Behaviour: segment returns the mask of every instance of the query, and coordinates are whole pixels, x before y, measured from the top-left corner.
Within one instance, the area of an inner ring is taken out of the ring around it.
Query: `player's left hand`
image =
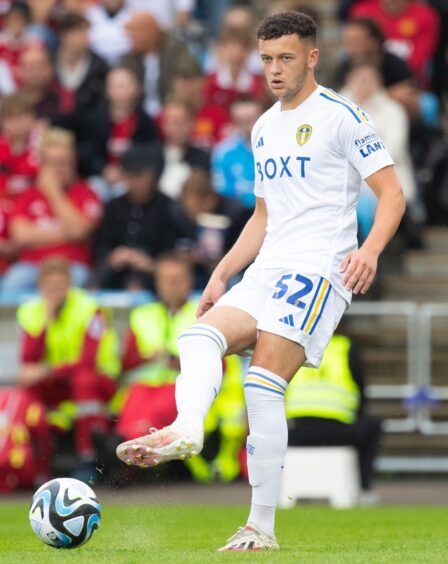
[[[361,248],[345,257],[341,263],[340,272],[345,274],[342,282],[345,287],[354,294],[365,294],[370,287],[376,274],[378,259],[378,254],[365,247]]]

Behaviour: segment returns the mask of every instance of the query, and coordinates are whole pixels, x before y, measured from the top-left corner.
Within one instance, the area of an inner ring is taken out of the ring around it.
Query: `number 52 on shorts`
[[[318,324],[324,311],[327,301],[332,289],[331,284],[325,278],[314,275],[309,277],[301,274],[297,274],[290,273],[282,276],[275,285],[274,291],[271,297],[278,305],[277,311],[282,313],[278,319],[278,323],[283,323],[291,327],[295,327],[308,334],[312,335]]]

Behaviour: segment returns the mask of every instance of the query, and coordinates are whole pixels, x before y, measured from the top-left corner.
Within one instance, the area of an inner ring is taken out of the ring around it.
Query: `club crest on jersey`
[[[296,139],[299,145],[302,146],[306,144],[310,138],[312,131],[312,126],[307,124],[300,125],[297,130]]]

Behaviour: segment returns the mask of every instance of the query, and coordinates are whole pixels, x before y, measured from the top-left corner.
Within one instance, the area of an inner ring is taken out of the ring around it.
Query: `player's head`
[[[318,51],[316,47],[317,27],[312,17],[302,12],[290,11],[271,15],[264,19],[257,31],[257,35],[259,42],[259,48],[266,79],[273,93],[282,100],[287,101],[293,99],[309,80],[314,80],[314,69],[318,60]]]
[[[39,267],[38,280],[38,286],[44,300],[51,302],[55,307],[61,307],[64,303],[71,285],[71,276],[69,263],[63,257],[52,257],[43,261]]]
[[[257,33],[257,37],[259,41],[274,41],[279,39],[290,38],[296,39],[305,44],[308,49],[312,49],[316,47],[317,37],[317,27],[313,18],[309,15],[305,13],[296,11],[289,11],[272,14],[264,19],[258,28]]]
[[[183,257],[175,253],[169,253],[159,257],[156,262],[154,274],[156,290],[159,298],[162,301],[169,307],[176,308],[184,304],[188,299],[193,287],[193,277],[191,264]]]

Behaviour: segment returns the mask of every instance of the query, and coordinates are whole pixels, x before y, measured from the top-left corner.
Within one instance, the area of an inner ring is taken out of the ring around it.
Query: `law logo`
[[[312,126],[307,124],[305,124],[298,127],[296,135],[296,139],[299,145],[302,146],[306,144],[310,138],[312,131]]]

